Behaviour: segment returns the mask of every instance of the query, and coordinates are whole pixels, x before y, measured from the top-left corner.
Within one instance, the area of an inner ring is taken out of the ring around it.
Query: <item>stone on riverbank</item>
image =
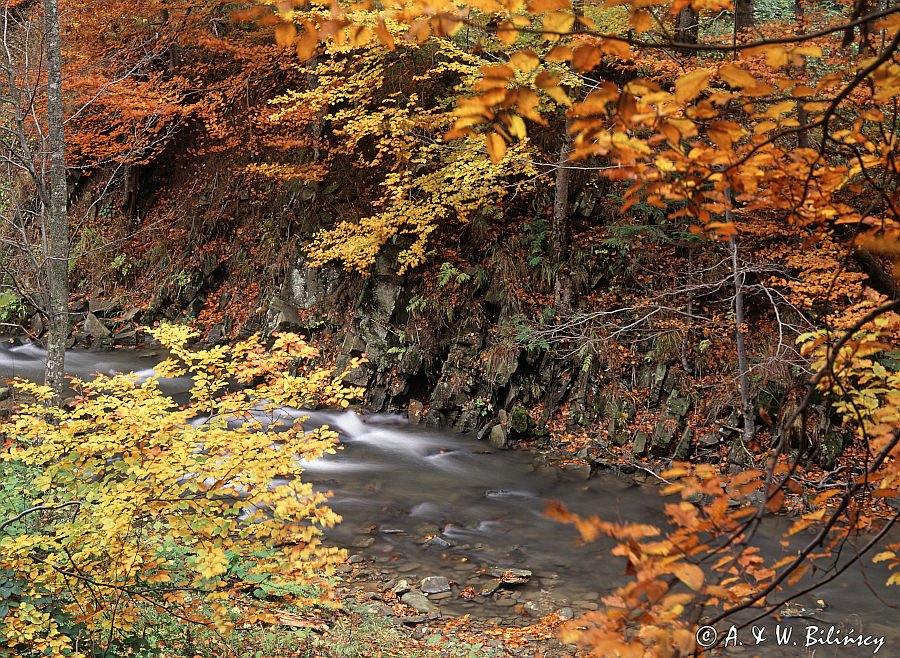
[[[419,612],[428,613],[437,611],[437,607],[422,593],[417,591],[408,591],[400,597],[401,602],[406,605],[413,608]]]
[[[449,580],[445,577],[435,576],[430,576],[422,579],[420,585],[420,589],[427,594],[438,594],[443,592],[447,592],[451,589]]]

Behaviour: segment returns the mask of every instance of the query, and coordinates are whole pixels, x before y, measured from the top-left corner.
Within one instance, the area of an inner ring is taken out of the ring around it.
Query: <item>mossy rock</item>
[[[536,423],[529,413],[522,406],[516,406],[511,410],[509,421],[509,426],[512,431],[521,436],[526,435],[535,427]]]

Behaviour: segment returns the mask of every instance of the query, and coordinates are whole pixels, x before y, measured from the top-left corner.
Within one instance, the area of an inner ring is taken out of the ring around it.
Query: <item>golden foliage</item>
[[[195,335],[184,327],[166,326],[150,331],[173,355],[158,366],[157,374],[143,381],[132,375],[100,376],[91,381],[73,381],[76,397],[71,409],[47,406],[52,393],[45,387],[20,381],[16,387],[33,398],[1,426],[10,446],[1,459],[38,470],[39,475],[22,494],[32,506],[19,522],[5,524],[0,541],[0,569],[18,578],[22,601],[0,620],[0,633],[10,651],[23,644],[46,655],[81,655],[120,640],[134,621],[141,606],[150,605],[189,622],[207,624],[227,633],[236,620],[229,598],[244,585],[232,570],[241,563],[249,574],[290,592],[300,583],[318,581],[342,556],[342,551],[322,545],[322,531],[341,519],[325,505],[328,497],[300,479],[300,462],[335,452],[338,435],[326,427],[304,428],[302,417],[281,410],[317,403],[344,405],[361,392],[310,363],[316,351],[293,334],[281,334],[268,350],[256,336],[228,347],[193,350],[185,346]],[[160,377],[185,377],[192,379],[189,403],[181,405],[160,390]],[[62,619],[71,627],[83,626],[98,645],[76,647],[60,625]],[[260,602],[256,609],[242,611],[241,622],[268,617],[267,604]]]

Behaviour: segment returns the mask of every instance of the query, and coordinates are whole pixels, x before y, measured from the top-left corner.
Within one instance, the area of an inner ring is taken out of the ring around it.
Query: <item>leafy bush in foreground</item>
[[[236,624],[271,618],[265,600],[247,609],[234,607],[235,594],[265,583],[268,592],[301,592],[297,585],[319,579],[342,556],[340,551],[321,544],[322,529],[341,520],[325,504],[327,497],[299,479],[298,459],[313,459],[335,451],[338,436],[326,426],[307,431],[298,419],[278,413],[279,408],[318,404],[345,406],[361,392],[311,364],[316,351],[296,336],[283,333],[268,350],[256,336],[236,344],[193,351],[185,346],[194,335],[185,327],[164,326],[151,332],[172,354],[156,368],[157,375],[141,382],[135,375],[100,376],[92,381],[75,381],[76,399],[69,408],[52,407],[50,389],[23,381],[16,385],[32,399],[0,426],[8,446],[1,455],[6,471],[34,474],[6,481],[21,504],[0,518],[0,637],[12,654],[74,655],[115,654],[135,640],[131,631],[146,605],[172,617],[227,632]],[[190,401],[181,406],[159,389],[158,377],[191,376]]]

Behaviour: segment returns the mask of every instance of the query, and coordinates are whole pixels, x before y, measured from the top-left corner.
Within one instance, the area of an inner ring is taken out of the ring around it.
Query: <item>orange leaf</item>
[[[506,142],[498,133],[490,133],[487,138],[487,148],[489,156],[493,164],[499,164],[505,155],[506,151]]]
[[[275,28],[274,35],[276,43],[280,47],[287,47],[292,45],[297,35],[297,31],[296,26],[292,23],[282,23]]]
[[[690,588],[696,591],[701,588],[705,580],[705,574],[698,566],[684,562],[678,562],[673,569],[673,574],[680,580]]]
[[[379,20],[375,28],[375,33],[378,37],[380,42],[389,50],[393,51],[395,48],[395,43],[392,35],[386,26],[383,20]]]
[[[678,102],[686,103],[696,98],[705,87],[713,72],[706,69],[698,69],[679,78],[675,84],[675,97]]]

